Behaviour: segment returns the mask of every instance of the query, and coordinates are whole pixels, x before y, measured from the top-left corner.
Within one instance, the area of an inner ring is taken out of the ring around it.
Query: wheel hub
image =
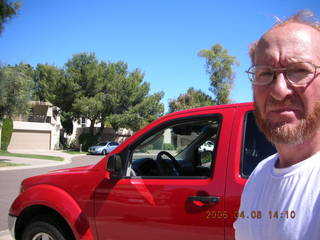
[[[39,233],[35,235],[32,239],[33,240],[54,240],[54,239],[53,237],[46,233]]]

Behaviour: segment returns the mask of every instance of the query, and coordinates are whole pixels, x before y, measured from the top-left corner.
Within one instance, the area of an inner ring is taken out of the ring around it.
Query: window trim
[[[248,115],[251,114],[253,115],[254,121],[255,121],[254,110],[249,110],[251,111],[247,111],[244,115],[243,127],[241,147],[241,151],[240,168],[240,176],[245,179],[248,179],[252,172],[248,175],[245,175],[244,173],[244,169],[245,151],[244,151],[246,135],[247,125],[248,127],[247,123]],[[257,128],[259,132],[260,131],[263,136],[265,136],[260,130],[257,124],[255,122]],[[269,140],[267,139],[266,139],[267,141]],[[262,158],[261,161],[263,160]]]
[[[253,115],[253,111],[251,110],[252,111],[248,111],[244,114],[243,129],[242,136],[241,147],[242,145],[241,152],[240,169],[240,176],[245,179],[247,179],[250,177],[244,174],[243,175],[244,163],[244,157],[245,153],[244,149],[245,145],[246,132],[247,128],[247,122],[248,116],[251,112]]]

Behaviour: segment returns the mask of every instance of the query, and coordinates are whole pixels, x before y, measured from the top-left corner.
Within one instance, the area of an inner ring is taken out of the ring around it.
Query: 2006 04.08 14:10
[[[296,216],[296,212],[292,210],[290,211],[269,211],[265,214],[261,213],[263,212],[259,210],[254,210],[246,214],[244,211],[234,211],[233,214],[228,214],[228,212],[226,211],[207,211],[206,219],[226,219],[231,217],[231,218],[235,219],[239,218],[248,219],[260,219],[264,217],[266,217],[270,219],[294,219]]]

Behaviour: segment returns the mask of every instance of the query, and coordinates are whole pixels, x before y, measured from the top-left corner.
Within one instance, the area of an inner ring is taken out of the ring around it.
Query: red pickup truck
[[[54,240],[89,239],[112,240],[143,239],[164,240],[178,239],[189,240],[234,239],[233,222],[237,217],[258,217],[254,210],[250,216],[243,216],[238,214],[240,196],[246,180],[259,161],[276,152],[274,148],[259,131],[255,123],[252,103],[243,103],[199,108],[176,112],[160,118],[139,131],[106,156],[97,165],[54,171],[46,174],[25,179],[21,186],[21,192],[11,206],[9,214],[9,227],[12,234],[16,239],[30,240],[47,239]],[[210,147],[203,147],[209,143]]]

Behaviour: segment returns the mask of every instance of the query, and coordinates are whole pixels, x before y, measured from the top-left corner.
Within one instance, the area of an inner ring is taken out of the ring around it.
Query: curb
[[[60,153],[51,152],[53,153],[48,152],[44,155],[57,156],[64,158],[64,160],[63,161],[59,161],[42,159],[22,158],[18,157],[2,156],[6,158],[7,158],[13,162],[14,163],[18,163],[25,164],[27,165],[20,166],[16,166],[0,167],[0,171],[20,170],[29,169],[40,168],[49,167],[60,166],[72,163],[72,158],[79,156],[81,156],[84,154],[79,154],[71,155],[64,153]],[[42,154],[44,153],[39,153]]]
[[[46,160],[44,159],[40,161],[46,161],[46,163],[44,164],[29,165],[15,166],[4,167],[0,167],[0,171],[17,170],[31,169],[38,168],[50,167],[64,165],[71,163],[73,161],[70,159],[66,159],[66,157],[63,161]],[[30,158],[25,158],[23,159],[28,159],[30,162]],[[50,163],[48,162],[50,161]]]

